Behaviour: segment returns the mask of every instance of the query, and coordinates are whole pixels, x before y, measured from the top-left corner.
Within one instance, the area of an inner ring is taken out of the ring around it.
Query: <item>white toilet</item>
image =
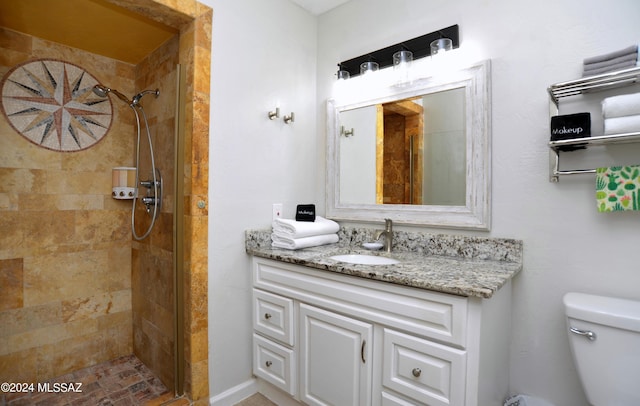
[[[592,406],[640,406],[640,301],[636,301],[577,293],[567,293],[563,298],[570,344],[574,361],[588,401]]]

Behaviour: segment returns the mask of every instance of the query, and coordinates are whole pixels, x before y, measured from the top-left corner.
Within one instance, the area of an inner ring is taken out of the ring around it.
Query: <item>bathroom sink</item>
[[[343,255],[338,255],[332,256],[329,258],[337,261],[349,263],[353,264],[374,265],[387,265],[396,264],[400,262],[400,261],[394,259],[381,256],[370,255],[360,254],[347,254]]]

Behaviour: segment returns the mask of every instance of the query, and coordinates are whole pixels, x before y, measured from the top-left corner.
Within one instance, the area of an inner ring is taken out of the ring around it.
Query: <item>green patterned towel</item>
[[[640,210],[640,166],[621,166],[598,168],[596,170],[596,195],[598,211],[603,212],[635,210]]]

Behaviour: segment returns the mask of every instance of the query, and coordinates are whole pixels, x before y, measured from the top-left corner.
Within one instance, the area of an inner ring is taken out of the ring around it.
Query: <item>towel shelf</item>
[[[582,145],[599,145],[621,143],[629,143],[640,142],[640,132],[636,132],[632,133],[614,134],[608,135],[596,136],[585,138],[578,138],[550,141],[549,142],[549,148],[557,149],[563,146]]]
[[[552,85],[547,89],[550,97],[550,116],[557,115],[559,108],[559,102],[561,98],[578,95],[589,92],[602,91],[617,87],[633,85],[640,82],[640,67],[636,67],[565,82]],[[560,170],[559,166],[561,147],[566,146],[578,145],[591,146],[624,143],[640,143],[640,132],[594,136],[585,138],[577,138],[549,141],[549,182],[559,182],[559,176],[564,175],[595,173],[595,169]]]
[[[548,90],[551,100],[557,108],[561,98],[565,97],[578,95],[589,92],[598,91],[602,91],[616,87],[625,86],[640,82],[640,67],[626,69],[587,77],[575,80],[554,84],[549,86]]]

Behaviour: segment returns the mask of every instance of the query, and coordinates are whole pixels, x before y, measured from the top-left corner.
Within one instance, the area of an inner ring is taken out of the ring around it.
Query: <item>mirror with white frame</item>
[[[327,184],[327,217],[338,220],[357,221],[381,221],[387,217],[398,223],[440,227],[489,230],[490,223],[490,62],[484,61],[466,68],[439,74],[400,86],[389,86],[375,89],[375,94],[362,95],[366,92],[354,92],[346,97],[331,99],[327,102],[327,139],[328,143]]]

